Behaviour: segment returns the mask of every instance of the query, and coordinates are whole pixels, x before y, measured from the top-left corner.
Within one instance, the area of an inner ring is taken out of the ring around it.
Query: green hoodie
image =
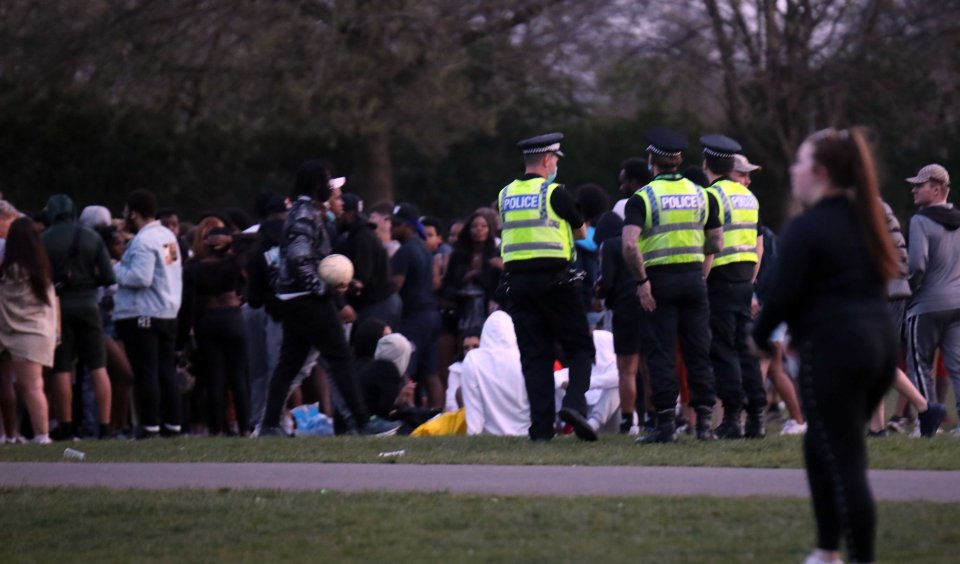
[[[50,197],[45,205],[44,212],[50,225],[41,235],[50,259],[54,281],[63,308],[82,308],[97,307],[97,287],[115,284],[115,276],[106,246],[101,237],[95,232],[76,223],[76,210],[70,197],[61,193]],[[75,244],[76,250],[71,254]]]

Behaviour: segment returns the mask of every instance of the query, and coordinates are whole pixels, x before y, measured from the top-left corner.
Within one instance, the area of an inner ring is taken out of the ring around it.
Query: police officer
[[[764,434],[762,415],[766,402],[759,362],[748,346],[750,330],[753,287],[762,248],[762,238],[759,234],[759,204],[757,198],[744,185],[729,178],[735,166],[735,157],[742,149],[738,142],[724,135],[712,134],[700,138],[704,156],[703,169],[710,184],[706,190],[719,206],[723,233],[723,250],[707,259],[707,283],[710,306],[710,325],[712,336],[710,355],[716,380],[717,394],[723,403],[724,413],[722,422],[715,432],[718,437],[727,439],[748,438],[762,438]],[[741,432],[740,419],[746,395],[747,418],[745,428]]]
[[[567,357],[570,379],[559,415],[562,420],[571,425],[578,438],[589,441],[597,440],[596,432],[586,420],[587,407],[584,395],[588,388],[592,362],[595,352],[577,283],[569,268],[575,257],[574,240],[585,237],[586,229],[572,197],[556,181],[562,133],[550,133],[518,142],[525,164],[525,175],[501,189],[498,201],[502,222],[502,256],[504,263],[504,281],[507,286],[507,309],[514,321],[531,413],[530,439],[540,441],[552,440],[556,415],[554,375],[555,343],[559,343]]]
[[[703,188],[684,178],[678,171],[687,142],[678,134],[662,127],[646,131],[648,160],[654,179],[632,195],[625,206],[625,223],[622,234],[624,259],[636,279],[638,296],[644,311],[643,324],[644,347],[651,379],[653,405],[657,412],[657,427],[637,443],[663,443],[676,441],[674,413],[679,387],[675,370],[675,347],[678,336],[687,370],[691,395],[690,404],[697,412],[696,435],[702,440],[714,438],[711,428],[712,408],[715,402],[714,378],[709,357],[710,341],[709,308],[703,270],[706,255],[714,254],[722,248],[723,234],[716,204],[711,203]]]

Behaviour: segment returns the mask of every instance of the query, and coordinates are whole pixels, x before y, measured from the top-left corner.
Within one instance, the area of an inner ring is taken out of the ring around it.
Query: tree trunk
[[[354,141],[354,168],[346,189],[359,195],[366,203],[367,207],[383,200],[394,201],[394,181],[389,131],[378,131],[361,136]]]

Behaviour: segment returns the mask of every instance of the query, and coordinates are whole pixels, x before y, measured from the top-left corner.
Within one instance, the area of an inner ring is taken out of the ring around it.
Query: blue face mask
[[[553,183],[556,178],[558,170],[558,167],[553,170],[553,172],[549,173],[546,179],[548,183]]]

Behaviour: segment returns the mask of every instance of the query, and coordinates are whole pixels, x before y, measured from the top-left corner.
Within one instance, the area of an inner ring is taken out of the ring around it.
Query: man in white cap
[[[749,188],[752,181],[751,177],[751,173],[761,170],[761,166],[751,163],[745,155],[737,153],[733,157],[734,163],[733,168],[729,175],[729,178],[745,187]]]
[[[930,164],[921,168],[916,176],[905,179],[911,184],[914,202],[920,210],[911,218],[908,247],[909,281],[913,293],[907,308],[908,373],[912,381],[929,402],[937,402],[933,383],[934,355],[939,347],[954,388],[960,390],[960,259],[960,211],[947,202],[950,184],[949,173],[940,164]]]

